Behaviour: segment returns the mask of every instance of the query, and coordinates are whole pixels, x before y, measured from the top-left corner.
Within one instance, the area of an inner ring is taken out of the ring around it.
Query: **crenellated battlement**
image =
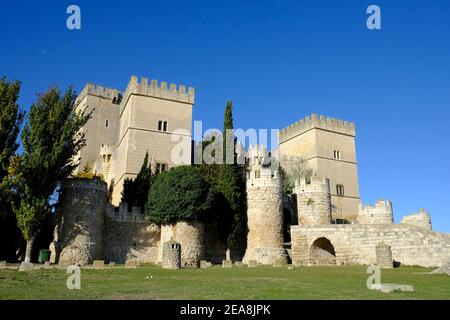
[[[432,230],[432,226],[431,217],[429,213],[427,213],[425,209],[421,209],[419,213],[414,213],[403,218],[400,223],[402,224],[406,224],[424,228],[431,230]]]
[[[355,136],[355,123],[338,119],[322,116],[324,115],[319,116],[315,113],[310,116],[308,116],[293,124],[284,129],[280,130],[279,137],[280,143],[284,142],[313,128],[318,128],[348,135]]]
[[[88,95],[96,96],[108,99],[115,103],[120,103],[121,97],[121,93],[119,90],[101,86],[92,83],[88,83],[83,89],[80,93],[78,97],[78,101],[81,101]]]
[[[361,224],[393,224],[393,213],[392,202],[388,200],[378,200],[374,206],[370,205],[365,206],[362,204],[359,205],[358,223]]]
[[[313,176],[308,182],[304,176],[301,180],[296,180],[295,183],[294,191],[296,194],[307,193],[319,193],[330,194],[329,178],[325,178],[316,176]]]
[[[145,223],[149,222],[145,215],[146,214],[141,213],[141,208],[133,206],[131,212],[129,212],[127,203],[120,203],[119,207],[116,207],[110,204],[107,204],[106,213],[107,217],[112,221],[119,222],[126,222]]]
[[[251,170],[247,175],[247,188],[262,187],[278,187],[281,191],[281,180],[278,170],[273,171],[270,167],[264,168],[266,167],[262,167],[256,170]]]
[[[136,76],[132,76],[128,84],[127,88],[125,92],[123,101],[127,101],[128,97],[132,94],[135,94],[164,99],[190,104],[194,104],[195,96],[195,88],[189,87],[186,91],[186,86],[182,85],[177,86],[176,84],[172,83],[162,82],[160,83],[156,80],[152,80],[149,82],[148,78],[142,78],[140,83]]]

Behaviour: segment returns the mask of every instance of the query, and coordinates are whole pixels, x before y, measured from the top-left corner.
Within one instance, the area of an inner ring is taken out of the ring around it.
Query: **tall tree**
[[[20,196],[20,202],[14,209],[18,221],[18,225],[27,243],[25,262],[30,262],[34,239],[39,230],[40,224],[50,208],[49,201],[57,186],[61,181],[69,177],[80,161],[76,157],[78,152],[85,144],[85,137],[81,129],[90,118],[91,114],[76,111],[76,95],[70,86],[63,96],[55,86],[51,89],[39,96],[37,102],[31,106],[27,121],[21,136],[23,148],[23,154],[13,173],[16,179],[16,191]]]
[[[219,229],[219,234],[222,239],[228,246],[227,253],[227,259],[230,259],[230,251],[236,244],[238,240],[238,232],[245,210],[245,184],[243,172],[244,168],[236,163],[235,144],[234,134],[233,136],[227,134],[227,130],[233,130],[232,102],[230,100],[226,105],[224,117],[223,140],[223,149],[224,163],[220,166],[218,182],[217,188],[225,202],[221,207],[222,209],[220,213],[218,221]],[[233,164],[226,163],[228,153],[228,158],[232,155],[234,159]],[[233,142],[227,141],[233,138]],[[234,149],[229,150],[230,146]]]
[[[134,182],[135,183],[136,201],[137,205],[141,208],[141,212],[144,212],[146,206],[148,201],[149,192],[151,185],[152,181],[152,177],[151,164],[149,161],[149,155],[147,151],[143,163],[139,172]]]
[[[6,78],[0,78],[0,243],[3,243],[0,247],[0,260],[15,260],[16,256],[16,252],[23,240],[17,226],[16,218],[12,210],[11,204],[19,199],[11,192],[10,183],[8,175],[8,169],[15,154],[18,148],[17,140],[22,122],[24,117],[24,113],[20,108],[17,102],[19,95],[21,85],[19,81],[7,81]]]
[[[133,206],[138,206],[141,208],[141,212],[144,213],[148,200],[149,191],[152,183],[153,175],[151,168],[151,164],[149,160],[148,152],[146,152],[142,166],[135,179],[127,178],[124,181],[121,201],[128,204],[129,212]]]
[[[20,81],[8,82],[5,78],[1,78],[0,81],[0,217],[5,216],[8,210],[11,195],[7,187],[7,183],[5,179],[8,175],[8,169],[11,160],[18,148],[17,140],[24,114],[20,109],[17,103],[20,91]]]

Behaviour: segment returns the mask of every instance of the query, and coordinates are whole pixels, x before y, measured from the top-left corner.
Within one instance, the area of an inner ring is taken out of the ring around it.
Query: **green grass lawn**
[[[367,275],[365,266],[318,267],[297,267],[294,271],[286,268],[260,267],[256,268],[238,267],[223,269],[218,266],[207,269],[166,270],[153,266],[144,266],[137,269],[124,269],[119,266],[103,270],[81,269],[81,290],[69,290],[66,286],[67,275],[64,270],[54,269],[42,269],[24,273],[4,269],[0,270],[0,299],[204,299],[236,299],[240,300],[255,299],[450,299],[450,277],[445,275],[435,275],[423,274],[433,269],[409,267],[382,271],[381,283],[393,283],[414,285],[415,292],[397,292],[386,294],[366,289]]]

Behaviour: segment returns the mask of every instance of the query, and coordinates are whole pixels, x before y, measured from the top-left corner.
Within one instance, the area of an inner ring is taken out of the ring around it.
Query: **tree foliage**
[[[5,78],[1,78],[0,81],[0,218],[6,215],[10,210],[10,202],[13,201],[9,188],[9,184],[7,180],[8,176],[8,169],[10,165],[10,162],[18,148],[17,140],[24,114],[20,109],[17,103],[20,91],[20,81],[8,82]]]
[[[305,178],[306,180],[310,180],[314,173],[314,170],[309,166],[308,162],[304,158],[298,157],[290,157],[283,160],[284,164],[285,163],[283,167],[280,167],[280,172],[282,177],[283,185],[283,191],[288,194],[292,193],[295,185],[295,181]]]
[[[190,221],[194,220],[205,221],[214,201],[214,194],[210,189],[208,185],[203,179],[199,168],[194,166],[179,166],[160,174],[156,177],[150,190],[147,211],[150,221],[157,224],[170,224],[179,221]]]
[[[237,233],[245,211],[245,200],[246,202],[245,189],[244,166],[236,164],[236,161],[232,164],[226,164],[227,145],[227,130],[233,129],[232,102],[228,101],[226,106],[224,116],[223,141],[224,149],[224,163],[220,165],[217,189],[221,196],[224,202],[219,213],[218,225],[219,227],[219,235],[224,242],[226,242],[228,247],[231,248],[237,243]],[[236,157],[234,148],[228,151],[234,153],[234,161]]]
[[[77,112],[75,108],[76,95],[70,87],[63,96],[55,86],[39,96],[37,102],[31,106],[27,121],[21,136],[23,148],[23,154],[12,173],[15,183],[15,190],[20,196],[20,203],[14,209],[20,228],[26,241],[32,239],[38,231],[40,222],[48,210],[48,200],[60,182],[70,176],[78,164],[77,153],[85,144],[85,137],[81,129],[90,118],[90,114],[86,115],[82,112]]]
[[[143,213],[148,201],[148,197],[153,178],[153,174],[151,168],[151,164],[149,160],[149,156],[147,152],[140,170],[135,179],[127,178],[124,181],[121,201],[128,204],[130,211],[132,206],[139,206]]]

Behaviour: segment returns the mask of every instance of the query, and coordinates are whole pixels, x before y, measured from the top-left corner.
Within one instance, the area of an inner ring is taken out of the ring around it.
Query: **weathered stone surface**
[[[0,261],[0,268],[3,268],[7,266],[7,262],[5,261]]]
[[[384,293],[391,293],[396,291],[409,292],[414,292],[414,287],[410,285],[396,284],[380,284],[378,285],[373,285],[369,288],[372,290],[378,290]]]
[[[450,260],[450,235],[431,231],[424,228],[420,228],[405,224],[376,224],[370,225],[350,224],[348,225],[330,225],[311,227],[291,226],[292,247],[291,251],[294,265],[309,265],[312,253],[311,249],[314,242],[320,238],[325,238],[329,240],[335,252],[336,264],[355,264],[372,265],[377,263],[376,251],[375,247],[383,241],[391,247],[393,260],[397,261],[403,265],[416,265],[424,267],[440,267]]]
[[[59,269],[66,269],[70,266],[74,264],[69,261],[59,261],[58,266]]]
[[[111,267],[111,268],[116,266],[116,263],[114,262],[109,262],[109,267]]]
[[[307,183],[306,179],[304,178],[299,181],[296,181],[294,192],[297,196],[298,224],[304,226],[313,226],[330,224],[332,219],[332,213],[330,187],[328,179],[317,177],[312,177],[310,183]]]
[[[376,253],[377,265],[381,268],[393,268],[393,263],[391,247],[383,242],[382,242],[376,246]]]
[[[450,263],[448,264],[447,264],[438,268],[438,269],[433,270],[433,271],[429,273],[432,274],[443,274],[450,275]]]
[[[232,260],[223,260],[222,263],[222,267],[225,268],[231,268],[233,267],[233,263]]]
[[[23,262],[20,264],[19,271],[20,272],[25,272],[33,270],[33,264],[28,262]]]
[[[127,260],[125,264],[125,268],[137,268],[138,264],[137,264],[136,260],[132,259],[134,260]]]
[[[247,181],[247,218],[248,222],[247,248],[243,260],[244,264],[251,260],[255,260],[260,263],[270,265],[278,261],[283,262],[287,262],[287,256],[283,246],[283,219],[281,181],[278,172],[274,172],[269,168],[261,167],[257,170],[250,171],[250,177]],[[255,164],[253,168],[259,168]]]
[[[163,244],[163,249],[162,268],[167,269],[180,269],[181,267],[181,258],[182,248],[181,246],[178,242],[171,240]]]
[[[249,260],[248,263],[248,267],[251,268],[258,267],[258,264],[256,260]]]
[[[161,232],[160,227],[146,220],[135,207],[133,212],[128,213],[128,204],[122,204],[117,212],[109,206],[107,208],[107,215],[104,228],[104,243],[106,244],[104,250],[104,259],[108,261],[114,261],[123,265],[127,260],[134,259],[142,263],[158,263],[158,253],[160,250],[160,242]]]
[[[45,261],[47,262],[44,262],[44,267],[45,269],[49,269],[52,268],[52,267],[49,261]]]
[[[200,263],[200,268],[208,268],[208,262],[205,260],[201,260]]]
[[[56,246],[58,247],[60,261],[69,261],[73,264],[82,266],[90,263],[94,260],[103,258],[103,241],[102,236],[105,216],[107,187],[105,183],[100,180],[92,179],[76,179],[65,180],[61,188],[62,191],[60,200],[62,216],[57,227],[57,238],[59,241]]]
[[[295,268],[295,266],[293,265],[288,265],[288,270],[294,270]]]
[[[234,263],[236,265],[234,266],[241,267],[243,266],[243,262],[239,261]]]
[[[431,219],[430,215],[424,210],[426,209],[421,209],[419,213],[412,214],[404,217],[401,221],[400,223],[403,224],[407,224],[418,227],[423,228],[430,230],[432,230],[432,226]]]
[[[161,244],[171,240],[178,242],[181,246],[181,267],[198,267],[202,259],[204,259],[204,224],[197,221],[191,221],[187,222],[183,221],[179,221],[178,223],[171,225],[163,225],[161,228]],[[159,261],[162,261],[162,246],[161,249]]]
[[[374,206],[370,205],[364,206],[361,203],[359,206],[359,211],[357,221],[360,224],[393,224],[393,212],[392,205],[391,201],[379,200]]]
[[[93,269],[99,270],[103,270],[104,268],[104,261],[102,260],[95,260],[93,263]]]

